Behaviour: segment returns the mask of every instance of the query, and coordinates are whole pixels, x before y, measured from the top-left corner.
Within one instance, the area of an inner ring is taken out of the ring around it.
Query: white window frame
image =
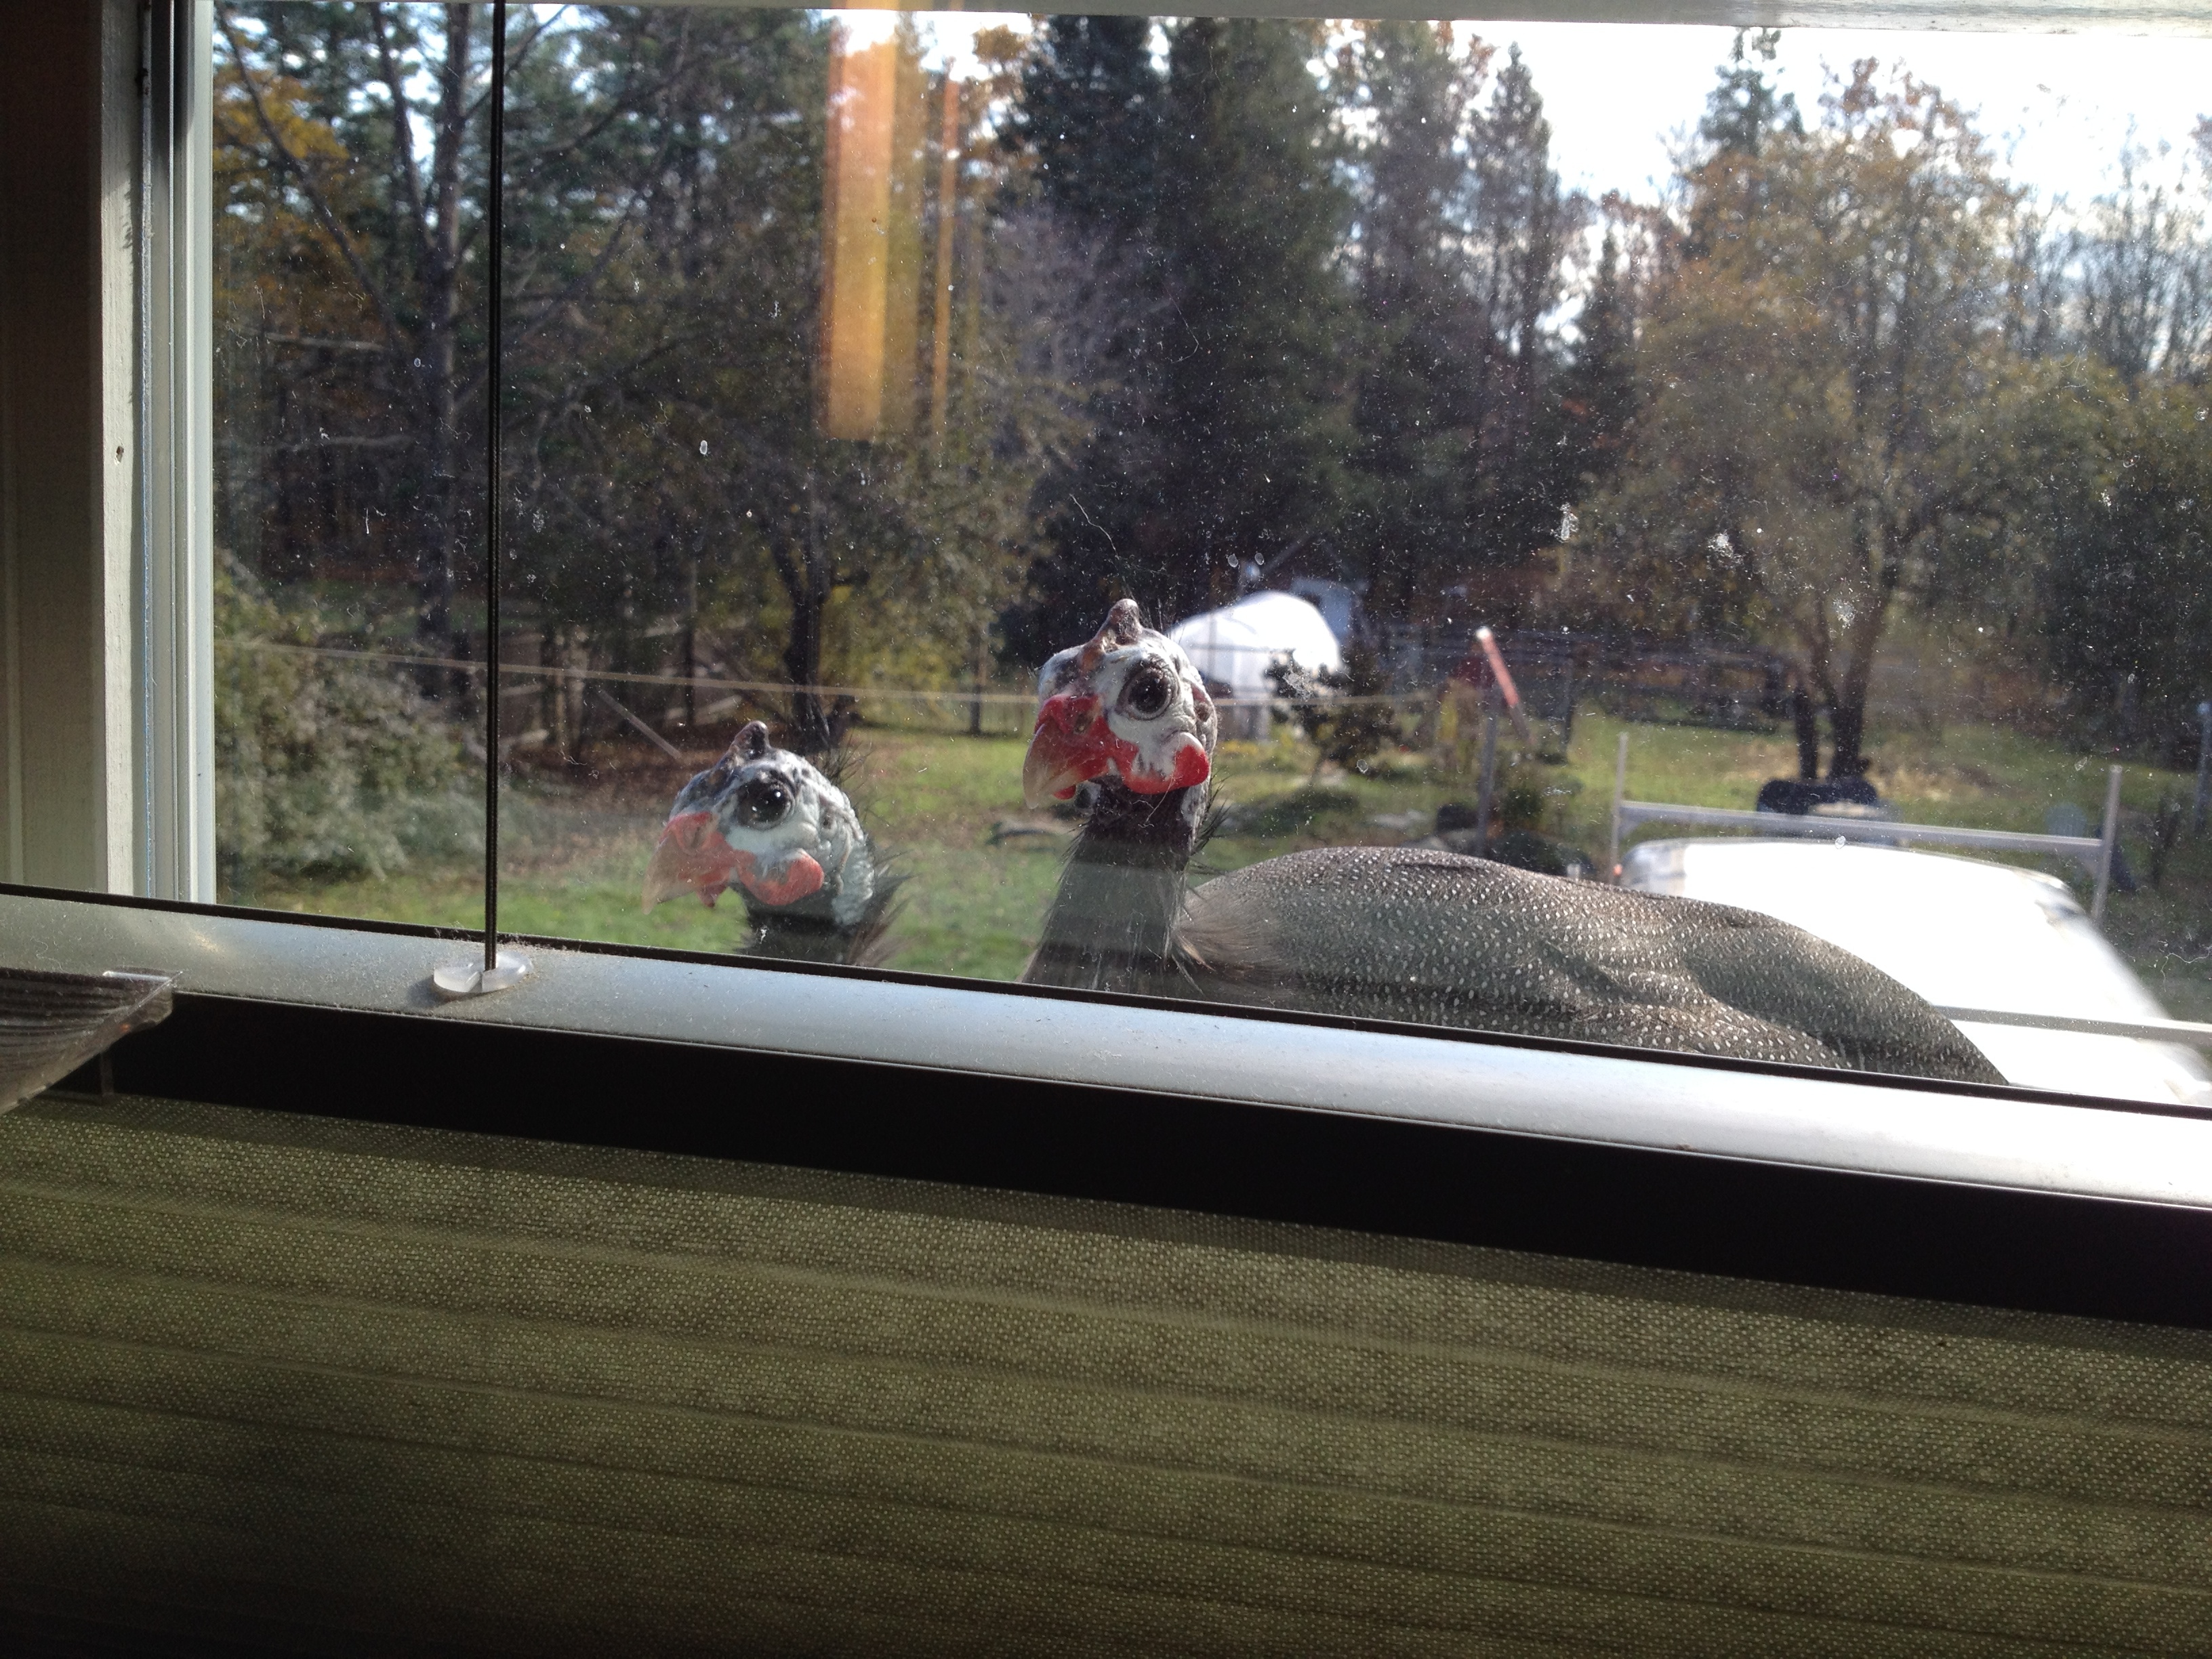
[[[210,902],[215,899],[211,580],[211,7],[203,0],[98,0],[96,4],[27,9],[9,15],[11,51],[0,59],[0,878],[17,883]]]

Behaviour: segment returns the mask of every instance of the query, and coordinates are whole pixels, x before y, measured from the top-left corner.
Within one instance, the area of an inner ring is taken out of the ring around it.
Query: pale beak
[[[1051,696],[1042,704],[1024,761],[1023,781],[1024,801],[1034,809],[1071,798],[1079,785],[1104,773],[1115,763],[1116,741],[1105,718],[1101,700],[1093,694],[1063,693]]]
[[[712,815],[702,811],[681,814],[667,822],[650,862],[644,885],[642,908],[648,911],[663,901],[687,891],[697,893],[711,907],[715,895],[726,886],[738,863],[738,855],[715,828]]]

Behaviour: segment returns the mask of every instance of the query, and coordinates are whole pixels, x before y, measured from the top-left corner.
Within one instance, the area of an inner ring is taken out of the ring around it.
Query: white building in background
[[[1287,592],[1310,600],[1320,609],[1340,647],[1347,646],[1363,624],[1362,593],[1365,584],[1357,586],[1326,578],[1304,576],[1292,578],[1287,584]]]
[[[1267,733],[1267,706],[1274,693],[1267,672],[1277,661],[1290,660],[1309,672],[1340,671],[1343,662],[1340,643],[1321,610],[1308,599],[1273,591],[1252,593],[1228,606],[1184,620],[1170,635],[1191,659],[1219,702],[1223,736],[1255,741]]]

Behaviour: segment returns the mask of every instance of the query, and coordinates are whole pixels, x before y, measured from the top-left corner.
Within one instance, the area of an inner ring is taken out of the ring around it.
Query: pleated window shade
[[[2212,1652],[2212,1341],[2202,1334],[1838,1293],[988,1191],[369,1127],[147,1100],[46,1098],[0,1121],[0,1632],[9,1652],[238,1648],[280,1652],[1881,1656]]]

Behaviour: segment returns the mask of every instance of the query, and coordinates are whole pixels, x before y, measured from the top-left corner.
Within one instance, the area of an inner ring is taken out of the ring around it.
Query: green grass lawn
[[[1000,980],[1018,975],[1057,879],[1060,835],[994,836],[1000,825],[1057,829],[1049,817],[1025,812],[1019,799],[1020,738],[871,728],[860,736],[848,785],[873,833],[906,876],[896,967]],[[510,932],[709,951],[730,949],[740,922],[732,899],[715,909],[679,900],[644,914],[637,898],[653,841],[676,787],[707,752],[678,765],[617,750],[596,781],[580,786],[523,781],[505,798],[501,923]],[[1269,743],[1224,744],[1215,770],[1229,823],[1203,854],[1206,871],[1227,870],[1301,847],[1346,842],[1391,843],[1425,833],[1440,803],[1473,799],[1474,784],[1411,753],[1386,757],[1371,776],[1331,774],[1311,784],[1312,750],[1287,736]],[[1511,775],[1541,788],[1546,831],[1603,857],[1618,734],[1629,732],[1628,794],[1637,799],[1747,808],[1765,779],[1795,773],[1795,750],[1787,736],[1581,718],[1565,764],[1522,763]],[[2093,828],[2102,810],[2105,763],[2014,732],[1959,726],[1939,735],[1899,729],[1875,734],[1875,782],[1906,820],[2041,831],[2052,808],[2071,805]],[[2112,896],[2105,929],[2177,1017],[2212,1018],[2212,839],[2185,841],[2168,860],[2161,889]],[[420,868],[374,880],[270,884],[239,899],[276,908],[467,927],[482,926],[482,883],[474,870]],[[2148,821],[2162,793],[2189,795],[2192,777],[2132,764],[2124,772],[2125,853],[2140,878],[2149,872]],[[1638,838],[1678,833],[1655,824]]]

